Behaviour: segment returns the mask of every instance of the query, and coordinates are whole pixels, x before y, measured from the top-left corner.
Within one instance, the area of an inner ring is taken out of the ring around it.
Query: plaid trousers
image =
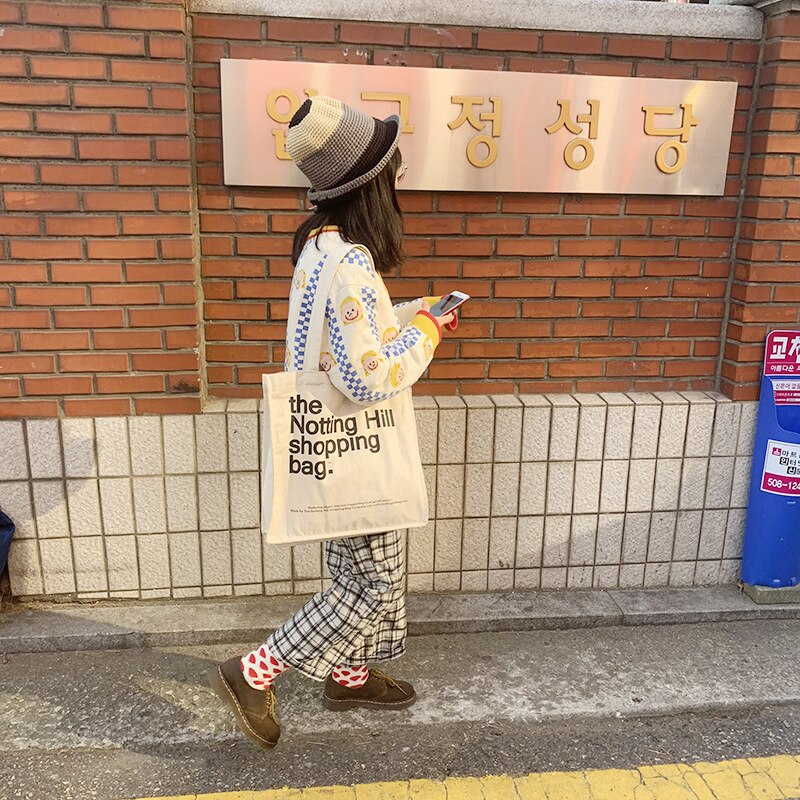
[[[383,533],[332,540],[325,542],[326,561],[333,580],[329,588],[315,596],[268,639],[267,646],[273,654],[308,677],[320,681],[325,680],[336,666],[357,666],[398,657],[404,652],[407,626],[403,581],[404,571],[403,541],[399,530]]]

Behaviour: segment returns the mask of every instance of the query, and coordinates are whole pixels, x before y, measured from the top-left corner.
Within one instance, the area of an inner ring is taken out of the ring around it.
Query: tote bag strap
[[[330,249],[318,276],[306,338],[305,354],[301,371],[319,371],[319,363],[321,352],[327,302],[330,290],[337,268],[344,257],[355,245],[345,242]]]

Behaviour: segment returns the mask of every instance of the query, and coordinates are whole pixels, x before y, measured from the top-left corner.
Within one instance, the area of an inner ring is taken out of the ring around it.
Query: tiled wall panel
[[[407,534],[409,591],[466,591],[698,585],[734,582],[738,578],[757,405],[702,392],[665,393],[434,397],[415,398],[422,457],[430,496],[431,523]],[[298,594],[318,590],[325,582],[323,546],[267,547],[260,533],[258,402],[243,399],[212,402],[203,414],[0,421],[0,505],[18,524],[10,561],[13,592],[20,597],[66,595],[86,599]]]

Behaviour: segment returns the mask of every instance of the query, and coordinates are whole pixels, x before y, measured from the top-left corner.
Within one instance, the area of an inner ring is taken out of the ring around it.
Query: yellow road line
[[[356,785],[227,792],[155,798],[141,798],[137,800],[800,800],[800,755],[777,755],[772,757],[696,763],[692,765],[676,764],[647,766],[626,770],[618,769],[536,773],[521,777],[491,776],[480,778],[448,778],[442,781],[426,779]]]

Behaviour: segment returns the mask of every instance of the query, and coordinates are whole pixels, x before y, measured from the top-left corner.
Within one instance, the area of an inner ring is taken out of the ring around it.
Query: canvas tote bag
[[[301,543],[423,526],[428,522],[428,500],[420,458],[411,390],[406,390],[387,400],[367,407],[352,402],[336,389],[319,365],[327,298],[338,264],[352,246],[348,243],[331,249],[321,270],[311,311],[302,370],[263,375],[264,409],[262,424],[262,528],[269,544]]]

